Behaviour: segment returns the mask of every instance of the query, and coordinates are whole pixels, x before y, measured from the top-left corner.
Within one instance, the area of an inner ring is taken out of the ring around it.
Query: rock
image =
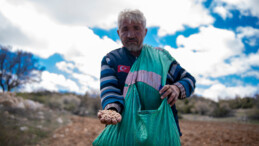
[[[66,133],[70,131],[69,130],[67,127],[65,130]]]
[[[9,116],[9,112],[7,111],[5,111],[4,114],[5,116]]]
[[[23,101],[24,103],[26,108],[28,109],[37,110],[35,109],[40,109],[44,106],[42,104],[35,102],[31,100],[25,100]]]
[[[42,120],[44,120],[45,119],[44,114],[42,111],[38,111],[40,112],[37,112],[37,117]]]
[[[43,127],[42,125],[37,125],[36,127],[40,129],[44,128]]]
[[[11,101],[2,99],[0,102],[0,104],[4,105],[2,106],[11,107],[12,106],[12,102]]]
[[[9,118],[11,119],[15,119],[15,116],[14,115],[10,115]]]
[[[7,93],[0,93],[0,105],[2,105],[6,107],[17,108],[23,109],[27,109],[34,110],[43,108],[43,105],[39,103],[28,99],[24,99],[20,97],[15,97],[15,93],[10,93],[11,92]]]
[[[44,114],[41,110],[40,112],[39,110],[38,115],[44,115]]]
[[[14,103],[12,107],[16,108],[25,109],[25,106],[23,102],[16,102],[16,103],[15,105]]]
[[[26,118],[22,118],[19,120],[24,121],[28,121],[28,119]]]
[[[58,136],[55,134],[54,133],[53,138],[56,138]]]
[[[39,119],[44,120],[46,118],[42,115],[39,115],[38,117]]]
[[[21,129],[19,130],[23,131],[27,131],[28,129],[28,127],[24,126],[19,128]]]
[[[62,124],[63,122],[62,118],[59,117],[57,120],[58,123]]]

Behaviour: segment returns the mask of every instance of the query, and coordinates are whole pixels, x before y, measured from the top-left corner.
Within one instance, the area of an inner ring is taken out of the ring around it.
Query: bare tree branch
[[[37,61],[33,56],[33,54],[26,52],[20,51],[12,52],[11,53],[10,48],[4,47],[0,45],[0,85],[3,91],[10,91],[15,88],[27,83],[30,83],[40,81],[41,72],[45,69],[44,68],[39,66]]]

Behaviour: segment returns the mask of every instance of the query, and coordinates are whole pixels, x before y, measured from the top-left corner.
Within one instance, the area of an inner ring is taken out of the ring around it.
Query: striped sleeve
[[[101,93],[100,98],[101,96],[101,104],[103,109],[116,109],[120,113],[124,105],[124,98],[118,86],[118,80],[115,74],[116,73],[114,69],[111,67],[110,60],[107,56],[105,56],[102,61],[101,66],[100,85]]]
[[[195,87],[195,83],[196,81],[194,77],[183,68],[180,65],[177,61],[173,61],[170,67],[169,71],[167,75],[167,81],[169,84],[173,84],[177,86],[180,90],[180,92],[179,99],[183,99],[190,96],[194,91]]]

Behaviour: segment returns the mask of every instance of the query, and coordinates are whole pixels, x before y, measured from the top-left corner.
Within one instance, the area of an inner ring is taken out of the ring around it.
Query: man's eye
[[[129,28],[126,27],[122,28],[122,31],[128,31],[128,29]]]
[[[141,28],[138,26],[134,26],[134,28],[135,30],[139,30]]]

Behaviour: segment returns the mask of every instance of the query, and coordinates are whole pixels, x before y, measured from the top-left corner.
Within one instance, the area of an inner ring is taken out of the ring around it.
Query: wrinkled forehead
[[[119,28],[120,27],[121,28],[127,26],[134,26],[132,25],[137,26],[142,26],[140,27],[144,26],[142,22],[140,20],[128,19],[124,19],[122,20],[121,20]]]

